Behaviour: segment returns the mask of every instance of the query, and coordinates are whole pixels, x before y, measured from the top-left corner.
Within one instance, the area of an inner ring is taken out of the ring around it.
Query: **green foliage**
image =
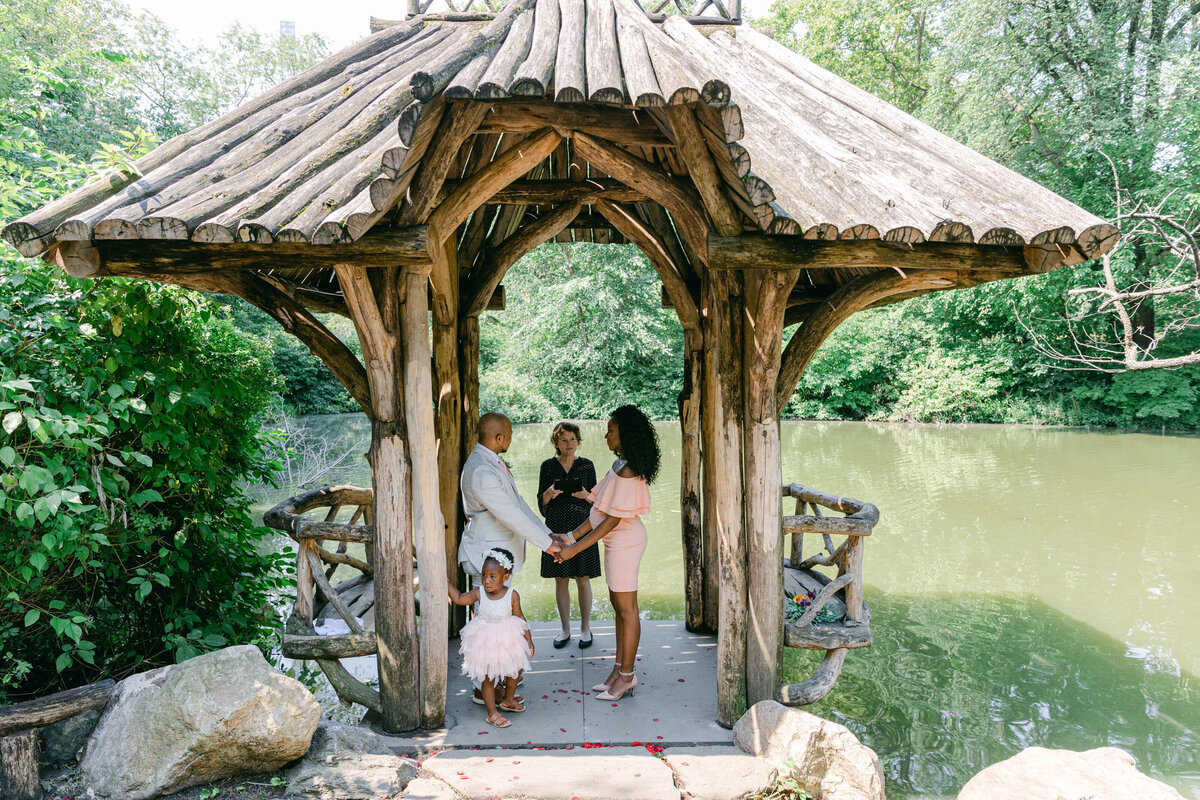
[[[660,283],[644,256],[633,246],[548,243],[534,250],[514,267],[507,278],[507,310],[481,319],[480,407],[505,413],[517,422],[566,418],[605,418],[614,408],[625,403],[636,403],[652,418],[670,418],[677,413],[676,398],[682,386],[682,330],[673,312],[661,308]]]
[[[757,791],[750,793],[751,800],[812,800],[812,796],[805,788],[805,778],[799,774],[798,767],[790,757],[775,774],[769,785]]]
[[[281,588],[287,561],[266,546],[267,530],[253,524],[240,483],[269,480],[273,465],[262,457],[265,443],[256,423],[277,379],[253,340],[214,316],[212,302],[187,292],[116,280],[99,281],[88,290],[56,276],[47,266],[6,254],[0,266],[0,424],[4,428],[0,455],[0,523],[8,534],[0,558],[0,683],[6,691],[40,691],[182,660],[207,650],[266,634],[268,594]]]

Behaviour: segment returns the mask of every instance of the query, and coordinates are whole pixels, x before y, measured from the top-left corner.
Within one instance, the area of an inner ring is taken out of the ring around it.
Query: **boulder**
[[[112,700],[86,744],[79,766],[95,795],[141,800],[238,775],[273,771],[306,754],[321,715],[320,705],[302,684],[271,669],[257,648],[248,645],[226,648],[173,665],[128,677],[116,686]]]
[[[762,758],[774,768],[786,771],[790,759],[793,772],[807,791],[822,800],[883,800],[885,794],[883,770],[877,754],[863,744],[845,727],[803,711],[786,707],[774,701],[762,701],[753,706],[734,726],[734,742],[743,752]]]
[[[1007,797],[1019,797],[1025,800],[1125,800],[1132,797],[1141,800],[1183,800],[1183,796],[1173,788],[1138,772],[1135,758],[1117,748],[1105,747],[1082,752],[1031,747],[1006,760],[988,767],[969,780],[959,794],[957,800],[990,800]]]
[[[102,712],[98,709],[79,714],[44,727],[41,732],[43,738],[42,761],[49,764],[72,763],[96,726]]]
[[[319,723],[308,751],[303,758],[307,761],[334,763],[342,758],[358,755],[393,755],[392,751],[381,736],[364,727],[343,725],[322,719]]]
[[[322,798],[353,800],[372,800],[378,797],[397,797],[415,777],[419,769],[415,761],[394,756],[381,736],[365,728],[342,725],[322,720],[304,759],[289,770],[287,776],[287,794],[301,794]]]
[[[417,763],[410,759],[389,755],[343,753],[339,758],[326,761],[303,760],[288,772],[287,795],[302,794],[330,800],[372,800],[399,796],[416,776],[419,770]]]

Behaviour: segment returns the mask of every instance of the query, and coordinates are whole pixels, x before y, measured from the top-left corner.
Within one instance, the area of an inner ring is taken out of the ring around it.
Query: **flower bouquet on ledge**
[[[796,622],[806,613],[811,606],[816,596],[815,592],[809,591],[804,594],[798,594],[785,598],[785,618],[791,622]],[[811,623],[829,623],[838,622],[841,618],[835,610],[828,605],[819,610]]]

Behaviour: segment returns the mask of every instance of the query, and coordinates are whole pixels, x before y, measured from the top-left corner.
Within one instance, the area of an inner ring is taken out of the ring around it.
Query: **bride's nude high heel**
[[[607,692],[610,688],[610,682],[615,682],[616,676],[614,675],[605,681],[592,687],[591,691],[596,692]],[[618,669],[617,675],[621,674]]]
[[[596,699],[610,701],[620,700],[627,691],[632,698],[634,696],[638,681],[635,672],[628,673],[618,672],[619,677],[632,677],[632,682],[628,687],[617,694],[613,695],[610,688],[600,694],[596,695]]]

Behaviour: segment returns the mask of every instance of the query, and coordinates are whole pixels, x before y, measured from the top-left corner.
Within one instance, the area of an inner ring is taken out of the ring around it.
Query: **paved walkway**
[[[505,713],[513,725],[501,730],[486,724],[483,707],[471,703],[471,683],[461,675],[456,641],[451,643],[446,729],[408,738],[388,737],[396,753],[432,748],[561,747],[591,743],[628,746],[634,742],[664,746],[731,745],[732,733],[716,724],[716,638],[685,632],[682,621],[643,621],[638,670],[638,693],[617,703],[596,700],[589,688],[604,679],[612,667],[615,647],[614,623],[602,622],[594,625],[595,644],[588,650],[579,650],[577,636],[562,650],[552,648],[552,639],[561,631],[558,623],[531,623],[536,654],[521,689],[528,711],[517,714]]]

